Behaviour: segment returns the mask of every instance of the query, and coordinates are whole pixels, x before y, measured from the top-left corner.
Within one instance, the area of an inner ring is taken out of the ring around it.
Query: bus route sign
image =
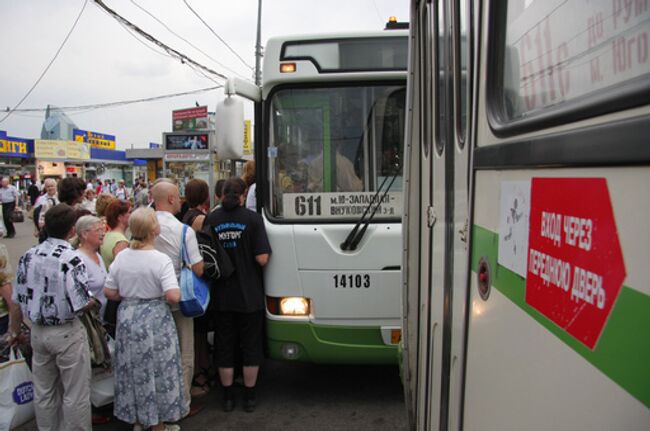
[[[606,180],[602,178],[533,178],[531,185],[531,202],[528,259],[526,282],[526,302],[589,348],[594,349],[620,291],[626,272]]]
[[[371,205],[371,212],[375,204],[382,200],[375,213],[377,218],[392,218],[401,217],[402,205],[402,192],[390,192],[385,195],[377,196],[375,192],[330,192],[326,193],[283,193],[283,207],[285,217],[293,218],[310,219],[353,218],[358,220]]]

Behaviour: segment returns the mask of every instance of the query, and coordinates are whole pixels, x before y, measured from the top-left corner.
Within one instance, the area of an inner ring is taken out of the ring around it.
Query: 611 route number
[[[313,197],[315,196],[304,197],[306,196],[297,196],[294,203],[295,207],[295,214],[298,216],[320,216],[322,212],[321,207],[322,196]]]
[[[336,274],[333,276],[334,286],[336,288],[350,288],[354,289],[369,288],[370,286],[370,274]]]

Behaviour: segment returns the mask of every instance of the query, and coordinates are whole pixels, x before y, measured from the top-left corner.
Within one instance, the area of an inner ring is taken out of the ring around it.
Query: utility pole
[[[261,86],[261,60],[262,56],[261,35],[261,27],[262,5],[262,0],[258,0],[258,8],[257,31],[257,37],[255,57],[256,57],[255,68],[255,83],[258,87]]]

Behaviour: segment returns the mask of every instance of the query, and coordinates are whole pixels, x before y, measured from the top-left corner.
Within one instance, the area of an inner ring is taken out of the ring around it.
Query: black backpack
[[[224,280],[230,277],[234,273],[235,268],[229,256],[219,241],[212,227],[208,224],[204,224],[203,228],[196,232],[197,240],[200,252],[203,258],[204,264],[204,277],[213,281]]]

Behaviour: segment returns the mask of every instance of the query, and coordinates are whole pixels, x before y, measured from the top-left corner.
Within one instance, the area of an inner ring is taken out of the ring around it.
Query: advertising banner
[[[205,132],[203,133],[168,134],[164,134],[165,150],[208,150],[209,148],[209,133]]]
[[[172,113],[173,131],[188,131],[199,130],[208,128],[208,110],[206,105],[201,107],[197,107],[178,110],[174,110]]]
[[[31,140],[7,136],[5,131],[0,131],[0,156],[8,157],[29,158],[29,153],[33,151],[33,141]]]
[[[164,156],[165,161],[185,162],[201,161],[202,162],[210,160],[210,154],[202,153],[196,154],[198,153],[166,153]]]
[[[65,159],[90,160],[90,149],[89,144],[82,142],[59,140],[35,140],[35,157],[39,159]]]
[[[246,155],[252,155],[253,153],[253,147],[251,137],[251,120],[245,120],[244,123],[244,131],[243,154]]]
[[[60,140],[35,140],[35,157],[39,159],[65,159],[67,154],[66,147],[66,141]]]
[[[74,141],[87,143],[96,148],[115,150],[116,146],[116,140],[115,136],[111,135],[78,129],[73,129],[73,135]]]
[[[86,160],[90,160],[90,148],[89,144],[81,142],[70,141],[66,141],[67,158],[71,159]]]

